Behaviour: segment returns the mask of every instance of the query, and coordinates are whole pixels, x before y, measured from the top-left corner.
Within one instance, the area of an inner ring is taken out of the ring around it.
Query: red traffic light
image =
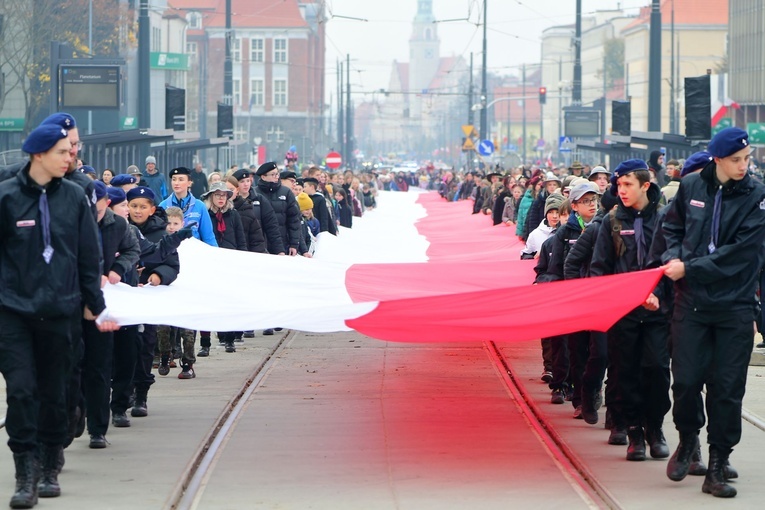
[[[539,101],[542,105],[546,104],[546,95],[547,91],[546,87],[540,87],[539,90]]]

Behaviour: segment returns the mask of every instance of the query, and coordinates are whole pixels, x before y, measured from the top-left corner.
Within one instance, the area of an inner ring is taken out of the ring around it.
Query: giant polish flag
[[[280,327],[311,332],[357,331],[377,339],[407,342],[494,341],[520,341],[584,330],[606,330],[620,318],[644,302],[662,275],[659,269],[628,274],[533,285],[535,262],[519,260],[521,246],[512,229],[504,225],[492,226],[490,217],[470,214],[473,202],[445,202],[436,194],[413,192],[406,193],[380,192],[377,208],[354,220],[353,229],[341,229],[340,235],[320,234],[315,258],[276,256],[214,248],[194,239],[185,240],[179,249],[181,273],[171,286],[133,288],[123,284],[107,285],[104,290],[110,317],[122,324],[162,324],[209,331],[236,331]]]

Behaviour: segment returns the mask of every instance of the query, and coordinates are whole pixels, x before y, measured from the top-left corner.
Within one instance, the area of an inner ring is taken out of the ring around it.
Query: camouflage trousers
[[[192,364],[196,362],[195,353],[195,343],[196,331],[194,330],[169,326],[157,326],[157,333],[158,351],[162,354],[170,354],[176,345],[179,336],[182,344],[182,361],[188,363]]]

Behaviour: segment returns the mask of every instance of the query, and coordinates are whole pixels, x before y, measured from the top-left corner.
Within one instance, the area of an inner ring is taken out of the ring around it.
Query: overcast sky
[[[372,91],[388,87],[392,61],[408,62],[408,40],[411,34],[412,23],[417,11],[417,0],[326,0],[329,20],[327,24],[327,88],[335,94],[335,61],[349,53],[351,60],[351,83],[354,90]],[[489,70],[499,74],[516,74],[519,64],[538,61],[540,53],[540,33],[549,26],[575,23],[576,0],[488,0],[487,50]],[[462,55],[468,60],[470,52],[474,52],[474,66],[479,69],[481,60],[483,0],[433,0],[434,17],[438,20],[467,18],[471,21],[451,21],[438,24],[441,56]],[[582,0],[582,9],[584,14],[601,9],[613,9],[619,4],[630,13],[636,14],[639,7],[651,4],[650,0]],[[340,16],[362,18],[369,21],[346,20]],[[354,94],[354,102],[364,97]]]

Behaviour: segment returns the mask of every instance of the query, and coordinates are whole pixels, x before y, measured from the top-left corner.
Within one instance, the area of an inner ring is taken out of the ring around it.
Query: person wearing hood
[[[649,169],[654,175],[657,183],[660,188],[666,186],[666,176],[664,168],[664,154],[660,151],[652,151],[647,162]]]
[[[641,461],[646,459],[646,442],[649,442],[651,458],[669,458],[669,451],[662,429],[664,418],[671,406],[669,395],[670,376],[669,371],[669,330],[668,311],[665,306],[662,280],[641,307],[636,308],[616,323],[608,332],[608,354],[610,363],[618,375],[616,398],[612,404],[616,412],[613,418],[621,421],[614,426],[626,427],[629,442],[626,457],[627,461]],[[660,188],[650,181],[651,176],[645,161],[631,158],[618,165],[611,178],[611,192],[617,192],[619,203],[615,210],[604,217],[595,243],[590,272],[592,276],[619,274],[642,270],[650,267],[649,249],[655,235],[660,235],[657,211],[660,198]]]
[[[279,225],[281,238],[284,245],[282,251],[291,256],[297,256],[300,242],[301,228],[300,218],[301,214],[295,197],[291,190],[281,184],[279,170],[275,162],[267,162],[260,166],[255,174],[261,178],[257,184],[257,189],[262,196],[270,202],[276,215]],[[269,251],[275,252],[278,248],[269,246]]]
[[[139,185],[151,188],[155,195],[155,196],[160,197],[161,200],[167,198],[169,194],[166,180],[164,175],[156,168],[156,159],[152,156],[148,156],[145,161],[145,173],[140,181]]]

